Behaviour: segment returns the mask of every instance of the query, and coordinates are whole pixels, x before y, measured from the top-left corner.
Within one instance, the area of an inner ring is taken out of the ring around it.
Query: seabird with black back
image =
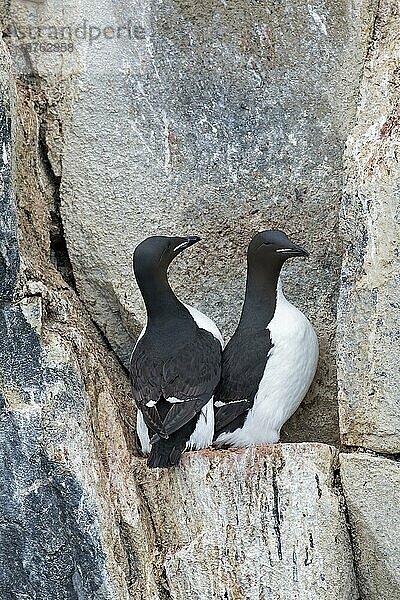
[[[307,252],[292,242],[285,233],[277,230],[260,232],[250,241],[247,254],[247,278],[245,298],[239,323],[234,334],[226,346],[223,355],[221,380],[214,395],[215,415],[215,447],[225,446],[244,447],[260,444],[275,443],[279,441],[281,427],[297,409],[304,397],[314,377],[318,360],[318,341],[314,330],[307,317],[284,297],[280,276],[281,270],[287,258],[308,256]]]
[[[183,451],[200,449],[211,445],[214,431],[213,393],[220,378],[223,337],[214,323],[199,311],[181,302],[175,295],[169,284],[167,273],[169,266],[177,255],[200,240],[197,236],[179,237],[153,236],[143,241],[135,250],[133,259],[134,273],[146,307],[147,322],[134,348],[131,359],[130,370],[134,397],[137,407],[137,447],[141,453],[148,456],[147,463],[149,467],[171,467],[178,464]]]

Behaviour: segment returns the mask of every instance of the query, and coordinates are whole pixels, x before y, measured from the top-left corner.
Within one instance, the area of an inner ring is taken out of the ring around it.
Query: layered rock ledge
[[[232,451],[205,451],[184,455],[181,468],[170,470],[147,470],[144,459],[136,459],[133,464],[141,495],[152,517],[159,565],[171,598],[243,600],[247,599],[292,600],[356,600],[358,596],[353,567],[353,561],[340,483],[337,477],[338,455],[334,448],[321,444],[283,444]]]

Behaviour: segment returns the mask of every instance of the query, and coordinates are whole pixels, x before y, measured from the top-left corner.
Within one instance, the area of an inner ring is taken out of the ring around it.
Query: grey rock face
[[[333,337],[340,256],[336,217],[341,185],[343,144],[347,136],[346,165],[347,180],[341,220],[345,249],[339,305],[338,353],[342,441],[386,452],[398,451],[395,364],[397,289],[397,206],[393,199],[398,186],[395,154],[397,141],[396,76],[393,59],[398,15],[394,2],[380,2],[362,79],[361,100],[354,125],[358,80],[377,3],[322,5],[297,2],[245,3],[111,3],[105,0],[96,5],[96,22],[142,23],[135,38],[109,40],[101,33],[97,44],[82,40],[69,55],[21,52],[14,39],[7,40],[22,78],[14,81],[4,44],[0,48],[0,446],[0,599],[184,600],[188,598],[236,600],[377,600],[398,598],[398,463],[360,452],[342,455],[339,466],[336,450],[322,444],[289,444],[238,451],[207,451],[185,455],[181,469],[152,473],[134,453],[132,400],[126,374],[94,325],[74,289],[67,254],[69,248],[79,295],[123,360],[144,316],[130,272],[130,252],[139,239],[155,231],[202,233],[205,243],[177,262],[170,276],[181,297],[211,314],[229,335],[237,319],[243,290],[245,245],[254,230],[281,226],[313,253],[310,261],[289,264],[284,275],[288,294],[311,318],[319,332],[323,356],[314,388],[282,439],[337,439]],[[31,20],[60,25],[90,17],[93,3],[13,3],[13,18],[18,26]],[[377,361],[376,347],[386,349]],[[353,545],[348,536],[348,514]]]
[[[346,244],[338,309],[338,372],[341,434],[343,442],[351,446],[363,446],[377,451],[396,453],[400,451],[400,377],[398,363],[400,344],[399,310],[400,270],[399,254],[400,224],[400,204],[399,199],[400,173],[396,155],[399,142],[399,131],[396,125],[399,101],[398,72],[393,57],[397,51],[400,20],[396,4],[389,1],[381,3],[374,31],[374,42],[367,57],[361,87],[360,103],[355,126],[347,142],[345,163],[347,179],[341,214],[341,230]]]
[[[342,481],[348,509],[355,552],[356,564],[360,594],[363,600],[400,599],[400,548],[399,544],[400,534],[400,463],[389,459],[363,454],[353,454],[342,454],[340,460]]]
[[[35,259],[33,246],[30,268],[24,260],[24,271],[20,272],[16,208],[14,200],[18,167],[21,176],[25,165],[16,162],[16,114],[14,88],[4,47],[1,41],[0,70],[1,92],[0,165],[2,174],[0,233],[1,270],[0,341],[0,597],[5,600],[28,598],[37,599],[77,600],[88,597],[101,600],[126,597],[126,580],[119,575],[111,576],[112,571],[127,569],[127,550],[120,551],[118,568],[106,540],[108,529],[115,528],[115,549],[120,545],[119,523],[123,523],[112,503],[102,510],[104,489],[97,483],[101,469],[97,458],[93,420],[95,416],[93,401],[97,406],[114,390],[113,402],[124,397],[124,375],[111,357],[106,354],[75,299],[61,282],[49,263],[36,269],[59,283],[59,289],[48,287],[44,282],[28,278]],[[44,199],[31,194],[31,210]],[[96,372],[96,388],[92,385]]]
[[[143,40],[102,39],[92,46],[76,47],[75,100],[70,107],[62,154],[61,209],[69,251],[80,296],[125,364],[144,317],[142,302],[132,279],[131,255],[136,243],[153,233],[197,233],[205,239],[202,246],[180,258],[172,269],[171,280],[179,295],[214,318],[227,337],[232,333],[239,317],[244,288],[246,246],[255,231],[273,227],[283,228],[312,252],[309,263],[291,262],[284,273],[288,296],[305,311],[317,328],[322,348],[320,370],[306,403],[283,433],[283,440],[317,439],[336,442],[338,437],[334,355],[332,350],[340,256],[337,232],[337,213],[341,191],[342,150],[356,106],[358,81],[372,14],[364,15],[365,5],[308,5],[304,2],[236,3],[229,7],[221,3],[166,2],[137,5],[121,1],[117,3],[104,2],[99,9],[98,20],[113,18],[119,25],[126,19],[143,24]],[[84,2],[66,14],[70,21],[83,19],[89,6]],[[41,56],[36,68],[46,75],[52,66]]]
[[[12,86],[4,66],[9,67],[9,58],[3,42],[0,37],[0,63],[4,65],[0,72],[0,139],[1,143],[0,162],[0,233],[1,237],[0,252],[0,303],[8,302],[13,298],[19,266],[19,256],[17,244],[16,223],[16,210],[14,192],[11,180],[12,160],[11,147],[13,138],[10,103],[12,92]]]
[[[1,480],[0,493],[2,508],[0,535],[0,563],[5,566],[0,575],[0,592],[2,598],[12,600],[16,598],[54,598],[73,600],[83,597],[104,598],[111,596],[97,593],[103,585],[104,576],[103,571],[105,558],[102,552],[95,515],[85,506],[82,487],[75,476],[45,454],[41,442],[40,409],[28,406],[23,409],[10,411],[4,410],[0,415],[1,430],[0,437],[0,462]]]
[[[102,401],[110,402],[109,391],[114,390],[113,402],[117,400],[124,388],[123,372],[113,383],[113,373],[119,370],[101,351],[99,344],[90,345],[74,322],[72,306],[67,307],[68,320],[49,320],[50,306],[55,312],[63,300],[62,296],[50,294],[30,301],[36,304],[44,302],[47,307],[41,323],[42,337],[35,331],[34,326],[39,324],[33,316],[41,312],[23,304],[2,309],[1,348],[0,468],[0,493],[2,510],[0,528],[0,562],[3,566],[0,575],[0,597],[75,600],[86,598],[106,600],[126,597],[126,579],[113,571],[128,569],[126,549],[119,550],[119,563],[117,567],[108,538],[110,530],[114,530],[114,548],[118,551],[121,544],[120,524],[124,522],[118,514],[101,477],[106,463],[97,453],[97,437],[104,435],[105,426],[97,434],[98,412]],[[109,427],[116,427],[112,419]],[[91,364],[85,358],[91,355]]]

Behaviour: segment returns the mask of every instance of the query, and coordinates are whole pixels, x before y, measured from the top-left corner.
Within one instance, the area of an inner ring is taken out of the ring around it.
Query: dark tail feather
[[[194,431],[199,417],[197,415],[187,423],[176,432],[175,432],[167,439],[161,439],[156,437],[157,441],[151,444],[151,451],[148,457],[147,464],[148,468],[165,468],[177,466],[179,464],[181,455],[186,447],[186,443]]]
[[[172,441],[170,440],[161,440],[153,444],[147,460],[147,466],[150,468],[167,468],[176,466],[179,464],[181,455],[185,448],[186,444],[183,440],[183,443],[176,440]]]

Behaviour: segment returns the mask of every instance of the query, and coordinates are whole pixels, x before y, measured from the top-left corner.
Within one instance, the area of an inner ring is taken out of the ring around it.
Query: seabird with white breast
[[[307,252],[295,244],[282,231],[273,230],[257,233],[249,244],[247,256],[247,280],[245,298],[238,327],[223,353],[221,380],[214,395],[215,411],[215,446],[245,447],[260,444],[275,443],[279,441],[281,427],[297,409],[304,397],[314,377],[318,359],[318,341],[312,325],[303,313],[290,303],[284,296],[280,279],[281,268],[288,258],[309,256]]]

